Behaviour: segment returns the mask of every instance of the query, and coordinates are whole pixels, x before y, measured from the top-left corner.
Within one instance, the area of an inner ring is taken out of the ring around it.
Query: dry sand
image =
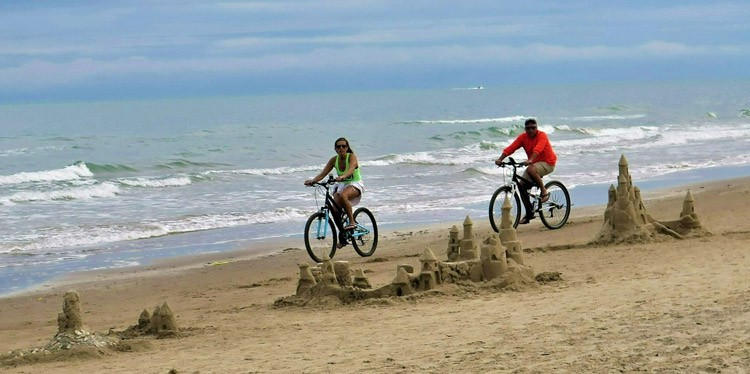
[[[570,372],[750,372],[750,210],[743,204],[750,199],[750,178],[693,184],[696,213],[713,236],[655,243],[608,246],[588,246],[602,225],[604,207],[576,209],[567,227],[550,232],[537,221],[519,228],[518,236],[526,248],[525,261],[537,272],[560,272],[563,280],[513,292],[502,292],[471,285],[448,286],[424,296],[345,305],[324,304],[313,307],[273,307],[274,300],[295,293],[299,262],[309,261],[301,242],[274,243],[280,254],[250,259],[242,252],[180,259],[152,266],[81,274],[39,291],[0,299],[0,355],[12,350],[44,346],[55,333],[65,291],[75,289],[80,295],[84,319],[90,330],[104,334],[136,324],[141,311],[168,300],[184,332],[182,337],[169,339],[142,338],[130,340],[120,351],[104,350],[95,357],[78,354],[14,366],[6,354],[0,370],[10,373],[169,373],[322,372]],[[417,255],[428,245],[443,260],[450,226],[462,224],[463,215],[453,222],[415,230],[385,233],[373,258],[358,258],[350,247],[340,250],[335,260],[350,260],[353,268],[364,268],[374,286],[386,284],[394,277],[397,264],[419,265]],[[658,220],[678,219],[687,187],[644,193],[646,208]],[[488,223],[475,221],[475,233],[482,238],[489,232]]]

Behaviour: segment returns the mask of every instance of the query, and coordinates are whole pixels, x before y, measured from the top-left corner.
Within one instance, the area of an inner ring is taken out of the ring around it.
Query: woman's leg
[[[337,204],[339,204],[345,211],[349,219],[349,224],[354,226],[354,222],[352,206],[350,200],[360,196],[361,192],[355,187],[351,186],[346,186],[344,190],[334,196]]]

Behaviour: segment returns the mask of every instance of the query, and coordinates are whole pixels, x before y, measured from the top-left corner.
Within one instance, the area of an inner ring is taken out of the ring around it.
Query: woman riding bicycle
[[[501,155],[494,163],[499,166],[505,158],[509,156],[521,147],[525,150],[528,159],[522,163],[527,167],[524,172],[523,177],[525,180],[520,181],[519,191],[524,205],[526,209],[526,216],[518,223],[523,224],[527,224],[534,216],[528,192],[528,189],[532,187],[525,182],[531,180],[540,188],[541,198],[541,202],[546,202],[549,198],[549,194],[542,181],[542,177],[549,174],[554,170],[557,158],[553,150],[546,133],[538,130],[538,126],[536,120],[530,118],[525,121],[525,132],[519,135],[508,147],[504,149]]]
[[[308,186],[323,179],[330,172],[335,168],[337,173],[337,178],[335,178],[338,183],[334,186],[332,191],[336,204],[344,209],[349,219],[349,224],[342,229],[342,223],[337,219],[333,219],[339,229],[339,246],[347,245],[343,231],[357,228],[353,216],[352,206],[358,204],[365,189],[361,176],[357,158],[350,146],[346,138],[340,137],[335,142],[335,146],[336,156],[331,158],[321,172],[313,178],[304,182]],[[334,216],[338,218],[338,212],[334,212]]]

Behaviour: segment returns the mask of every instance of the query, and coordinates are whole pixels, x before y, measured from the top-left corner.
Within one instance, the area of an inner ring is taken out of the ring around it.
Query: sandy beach
[[[391,372],[402,373],[495,372],[528,373],[565,372],[701,372],[746,373],[750,368],[750,212],[740,204],[750,198],[750,178],[706,182],[643,193],[647,211],[658,220],[677,220],[688,188],[695,198],[695,210],[710,236],[682,240],[666,239],[659,242],[612,245],[589,245],[602,226],[604,206],[576,209],[564,229],[549,231],[537,220],[516,230],[523,244],[525,261],[536,273],[560,272],[562,280],[529,286],[516,291],[504,291],[472,284],[446,285],[419,297],[393,298],[347,304],[323,303],[312,306],[273,306],[277,299],[295,294],[300,262],[310,262],[301,240],[262,244],[281,251],[277,254],[252,258],[257,249],[169,260],[149,266],[76,274],[37,290],[0,299],[0,351],[4,373],[116,373]],[[26,360],[7,352],[44,346],[55,334],[64,294],[70,289],[79,292],[84,321],[90,331],[104,335],[137,324],[140,312],[168,301],[182,330],[180,337],[159,339],[149,336],[132,339],[121,349],[102,349],[90,354],[62,354]],[[389,284],[398,264],[419,265],[418,256],[428,245],[441,261],[445,254],[450,226],[461,224],[465,216],[458,215],[454,221],[427,227],[382,233],[376,254],[370,258],[359,258],[349,246],[339,251],[334,259],[350,261],[352,269],[364,269],[374,286]],[[491,233],[488,222],[476,220],[474,232],[480,239]]]

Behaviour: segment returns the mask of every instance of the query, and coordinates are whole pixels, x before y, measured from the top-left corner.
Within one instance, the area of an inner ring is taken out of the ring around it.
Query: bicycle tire
[[[517,227],[520,221],[522,207],[520,199],[518,195],[513,193],[511,186],[502,186],[496,190],[492,196],[489,207],[489,217],[492,228],[495,232],[499,232],[501,223],[502,213],[502,209],[506,196],[510,197],[511,208],[510,212],[512,225],[515,229]]]
[[[304,231],[304,240],[307,251],[311,259],[317,263],[321,263],[326,254],[332,259],[335,255],[338,238],[335,225],[330,218],[327,221],[330,231],[329,235],[321,236],[324,228],[322,225],[326,218],[323,212],[318,212],[311,215],[307,220]]]
[[[360,207],[353,214],[355,222],[360,226],[364,226],[369,232],[367,234],[351,238],[353,246],[358,255],[364,257],[368,257],[375,253],[378,241],[378,230],[376,221],[373,214],[366,208]]]
[[[543,224],[550,229],[559,229],[565,225],[569,217],[571,208],[570,197],[568,190],[560,181],[549,181],[545,186],[549,195],[549,199],[543,203],[539,202],[539,215]]]

